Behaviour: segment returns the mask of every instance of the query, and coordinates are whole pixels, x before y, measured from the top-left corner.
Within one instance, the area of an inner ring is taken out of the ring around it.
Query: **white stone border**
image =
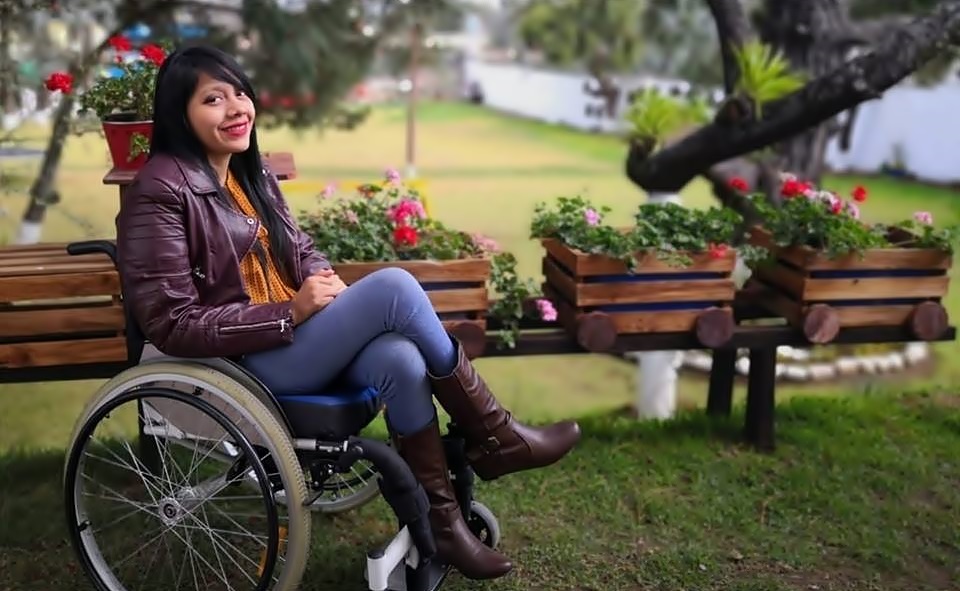
[[[920,363],[930,357],[930,346],[924,342],[913,342],[905,345],[902,350],[883,354],[858,356],[841,356],[830,362],[806,363],[810,356],[809,350],[785,346],[778,347],[777,354],[779,359],[785,358],[789,361],[777,361],[776,376],[779,380],[802,382],[822,381],[862,374],[892,373]],[[681,352],[680,366],[708,373],[712,366],[712,356],[710,352],[698,350]],[[735,365],[737,374],[748,375],[750,363],[747,350],[743,349],[738,352],[738,358]]]

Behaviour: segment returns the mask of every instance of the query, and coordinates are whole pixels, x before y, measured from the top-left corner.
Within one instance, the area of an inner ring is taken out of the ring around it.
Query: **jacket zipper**
[[[273,320],[242,324],[220,327],[219,331],[222,334],[251,332],[259,331],[270,328],[278,327],[281,333],[286,332],[290,327],[290,323],[285,317],[278,320]]]

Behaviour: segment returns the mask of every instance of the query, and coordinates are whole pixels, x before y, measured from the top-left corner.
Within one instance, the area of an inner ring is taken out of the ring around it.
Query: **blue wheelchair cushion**
[[[305,394],[285,395],[281,393],[273,393],[293,428],[294,436],[300,438],[315,438],[329,440],[340,440],[357,434],[375,418],[379,410],[379,391],[371,386],[363,389],[339,388],[314,394]]]

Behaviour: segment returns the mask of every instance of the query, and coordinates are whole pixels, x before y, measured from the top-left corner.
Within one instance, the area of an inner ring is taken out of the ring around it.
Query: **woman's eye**
[[[209,96],[203,101],[207,104],[212,104],[220,100],[223,97],[217,96]]]

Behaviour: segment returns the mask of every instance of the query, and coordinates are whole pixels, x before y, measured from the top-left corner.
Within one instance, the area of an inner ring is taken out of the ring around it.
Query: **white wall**
[[[584,85],[590,81],[589,75],[530,68],[513,64],[497,64],[467,59],[464,64],[463,81],[468,85],[475,82],[481,85],[484,95],[485,104],[498,110],[551,123],[567,125],[581,129],[597,129],[608,132],[623,128],[622,120],[587,116],[586,109],[588,105],[600,106],[602,101],[585,93]],[[677,85],[689,88],[688,82],[639,76],[619,79],[621,86],[631,88],[652,84],[660,86]],[[623,112],[628,104],[625,92],[620,101],[618,112]]]
[[[861,105],[855,126],[850,152],[842,153],[834,140],[827,150],[827,164],[836,170],[874,172],[886,161],[892,160],[895,146],[901,145],[907,169],[923,179],[938,182],[960,182],[960,118],[956,117],[960,101],[960,81],[953,78],[934,88],[920,88],[904,83],[887,91],[882,98]],[[533,69],[513,64],[497,64],[468,59],[463,66],[465,84],[478,83],[482,88],[486,105],[499,110],[552,123],[563,124],[582,129],[596,129],[608,132],[622,128],[622,121],[586,116],[586,106],[599,104],[599,100],[584,93],[583,86],[589,79],[589,75]],[[644,77],[621,79],[621,84],[631,89],[646,84],[662,86],[688,86],[684,81]],[[627,100],[623,96],[619,112],[623,112]]]

